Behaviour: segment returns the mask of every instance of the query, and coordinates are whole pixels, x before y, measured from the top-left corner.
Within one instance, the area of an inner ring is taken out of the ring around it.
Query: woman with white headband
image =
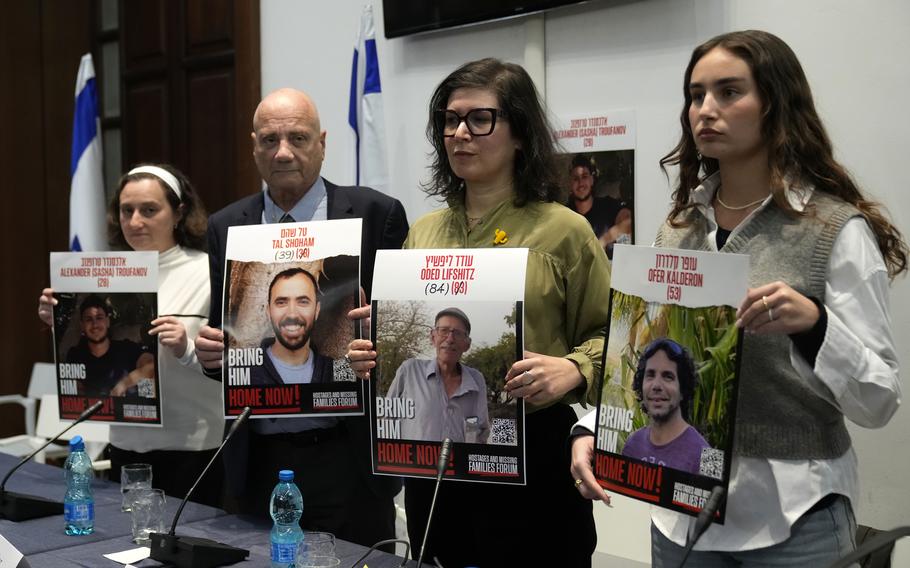
[[[221,402],[220,384],[205,377],[195,357],[193,339],[207,319],[210,301],[208,258],[205,252],[207,217],[201,201],[187,178],[173,166],[148,164],[133,168],[121,178],[108,209],[108,232],[110,244],[117,249],[159,252],[158,317],[151,322],[150,335],[157,336],[160,344],[159,367],[164,427],[159,429],[112,425],[110,430],[111,452],[111,479],[119,479],[121,465],[133,463],[150,463],[153,469],[153,484],[170,495],[183,497],[220,444],[224,423]],[[219,504],[222,475],[216,471],[207,474],[207,482],[196,489],[194,500],[214,505]],[[47,288],[39,299],[39,318],[52,326],[53,289]],[[121,394],[131,385],[119,384],[110,393]]]

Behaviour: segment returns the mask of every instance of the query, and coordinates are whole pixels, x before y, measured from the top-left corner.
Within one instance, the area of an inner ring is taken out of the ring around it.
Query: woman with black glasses
[[[515,363],[506,375],[506,391],[526,400],[526,487],[449,482],[441,492],[425,557],[438,556],[444,566],[590,566],[596,538],[591,505],[580,497],[569,474],[565,437],[576,416],[568,404],[585,399],[599,370],[603,341],[601,333],[608,319],[609,268],[607,258],[585,219],[561,204],[553,136],[532,80],[522,67],[490,58],[464,64],[441,82],[430,101],[427,135],[436,152],[425,191],[446,201],[448,207],[420,218],[410,229],[405,248],[519,247],[529,249],[525,302],[525,358]],[[432,480],[406,479],[405,498],[412,548],[419,551],[433,489]],[[364,379],[376,364],[371,342],[359,339],[351,344],[352,366]]]

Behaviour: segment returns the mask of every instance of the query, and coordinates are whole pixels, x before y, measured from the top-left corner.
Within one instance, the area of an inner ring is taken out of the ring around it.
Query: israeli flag
[[[386,162],[386,145],[379,66],[376,47],[372,5],[364,5],[361,17],[361,23],[354,48],[349,103],[349,123],[355,133],[355,181],[357,185],[364,185],[387,193],[388,185],[388,178]]]
[[[95,75],[92,57],[89,53],[82,56],[77,76],[75,95],[75,108],[72,139],[70,211],[70,247],[72,251],[98,251],[107,249],[102,151],[100,139],[100,125]]]

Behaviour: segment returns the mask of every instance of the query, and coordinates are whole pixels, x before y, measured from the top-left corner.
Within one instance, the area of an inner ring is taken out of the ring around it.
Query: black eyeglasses
[[[464,122],[471,136],[488,136],[494,131],[497,117],[506,117],[506,113],[502,109],[488,108],[476,108],[469,111],[463,116],[454,111],[441,109],[435,111],[437,123],[444,137],[453,137],[461,123]]]

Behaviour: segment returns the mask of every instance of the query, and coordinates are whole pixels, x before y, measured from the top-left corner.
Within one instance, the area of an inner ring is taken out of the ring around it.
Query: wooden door
[[[199,192],[208,211],[212,212],[237,199],[259,189],[259,179],[251,155],[250,133],[253,113],[260,98],[259,7],[257,0],[129,0],[120,2],[122,97],[122,114],[120,118],[124,169],[138,162],[159,161],[172,163],[186,173]]]

